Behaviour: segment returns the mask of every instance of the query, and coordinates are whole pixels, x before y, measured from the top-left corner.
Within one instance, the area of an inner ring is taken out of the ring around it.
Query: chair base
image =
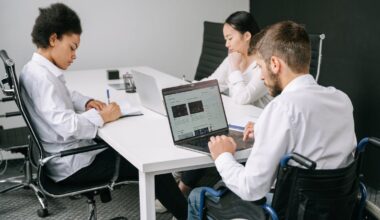
[[[37,215],[40,217],[46,217],[49,213],[48,214],[48,209],[47,200],[45,196],[39,188],[36,182],[35,183],[36,176],[32,174],[32,169],[31,164],[29,158],[26,153],[23,169],[24,169],[24,174],[23,176],[11,177],[0,181],[0,183],[15,183],[16,185],[11,186],[1,191],[0,190],[0,194],[1,194],[17,190],[22,188],[25,189],[32,189],[34,192],[41,206],[41,208],[37,210]]]
[[[18,183],[18,184],[7,188],[1,191],[0,190],[0,194],[1,194],[18,190],[23,188],[24,189],[32,189],[34,192],[41,206],[41,208],[37,210],[37,215],[40,217],[44,217],[48,216],[48,211],[47,207],[48,207],[46,198],[42,192],[37,186],[36,184],[32,182],[28,183],[26,182],[22,182],[24,183]],[[8,184],[11,181],[7,181]],[[6,181],[1,181],[4,182]]]

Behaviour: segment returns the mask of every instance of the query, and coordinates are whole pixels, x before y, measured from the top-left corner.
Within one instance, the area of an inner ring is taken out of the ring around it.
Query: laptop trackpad
[[[255,141],[251,138],[250,137],[247,141],[243,141],[243,132],[234,130],[229,130],[229,136],[233,138],[237,145],[237,151],[247,149],[252,147],[254,142]]]

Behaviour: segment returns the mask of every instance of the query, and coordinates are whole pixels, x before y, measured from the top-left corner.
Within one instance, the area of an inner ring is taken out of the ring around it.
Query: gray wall
[[[203,28],[203,20],[222,22],[228,15],[237,10],[249,10],[249,0],[112,0],[108,1],[80,0],[66,0],[61,1],[75,10],[81,17],[83,32],[76,62],[71,66],[70,70],[123,67],[127,66],[146,65],[177,76],[186,75],[189,80],[193,78],[201,51]],[[23,0],[16,0],[12,1],[0,0],[0,49],[6,49],[10,57],[16,61],[16,71],[20,72],[23,65],[28,61],[36,47],[32,44],[30,35],[39,7],[45,7],[57,1],[41,0],[37,1]],[[22,119],[0,119],[0,124],[7,128],[22,125]],[[0,114],[7,111],[16,110],[16,107],[9,103],[0,103]],[[3,74],[3,67],[0,67],[0,78]]]

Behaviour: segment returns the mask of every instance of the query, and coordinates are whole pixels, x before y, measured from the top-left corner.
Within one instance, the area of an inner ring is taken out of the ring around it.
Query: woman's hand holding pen
[[[105,109],[106,105],[105,103],[98,100],[91,100],[89,101],[88,101],[85,107],[86,111],[87,110],[94,108],[98,111],[101,111],[104,107]]]
[[[243,135],[243,141],[247,141],[249,138],[253,138],[254,130],[254,123],[250,121],[250,122],[247,123],[244,130]]]
[[[121,112],[120,107],[117,103],[113,102],[108,105],[105,106],[99,113],[101,116],[104,122],[105,123],[110,122],[116,120],[121,117]]]

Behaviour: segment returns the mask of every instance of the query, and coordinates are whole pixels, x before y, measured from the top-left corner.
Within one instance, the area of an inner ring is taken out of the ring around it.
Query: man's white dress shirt
[[[94,108],[85,112],[85,105],[91,98],[84,96],[77,92],[68,90],[63,74],[63,71],[38,53],[34,53],[32,58],[24,67],[20,75],[21,94],[24,99],[26,107],[31,117],[32,122],[35,127],[44,147],[45,151],[52,154],[64,150],[72,149],[87,145],[93,144],[92,139],[96,136],[98,127],[103,126],[104,122],[98,112]],[[58,181],[62,180],[71,175],[80,169],[91,164],[95,157],[101,150],[93,151],[51,160],[47,165],[49,175],[53,180]]]
[[[266,88],[261,78],[261,70],[255,61],[249,65],[247,69],[243,73],[238,70],[232,72],[231,67],[227,56],[224,60],[211,76],[201,80],[217,79],[220,87],[221,92],[228,91],[229,96],[238,104],[252,104],[258,107],[263,108],[273,99],[268,93]]]
[[[281,94],[272,100],[263,111],[254,127],[255,142],[245,167],[236,161],[231,153],[223,153],[215,161],[216,166],[228,188],[245,200],[253,201],[263,198],[269,191],[275,179],[280,159],[287,153],[295,152],[305,156],[317,162],[317,169],[333,169],[345,167],[353,161],[353,152],[356,146],[356,138],[354,129],[353,108],[351,101],[346,94],[332,87],[323,87],[317,84],[309,73],[296,78],[288,84]]]

